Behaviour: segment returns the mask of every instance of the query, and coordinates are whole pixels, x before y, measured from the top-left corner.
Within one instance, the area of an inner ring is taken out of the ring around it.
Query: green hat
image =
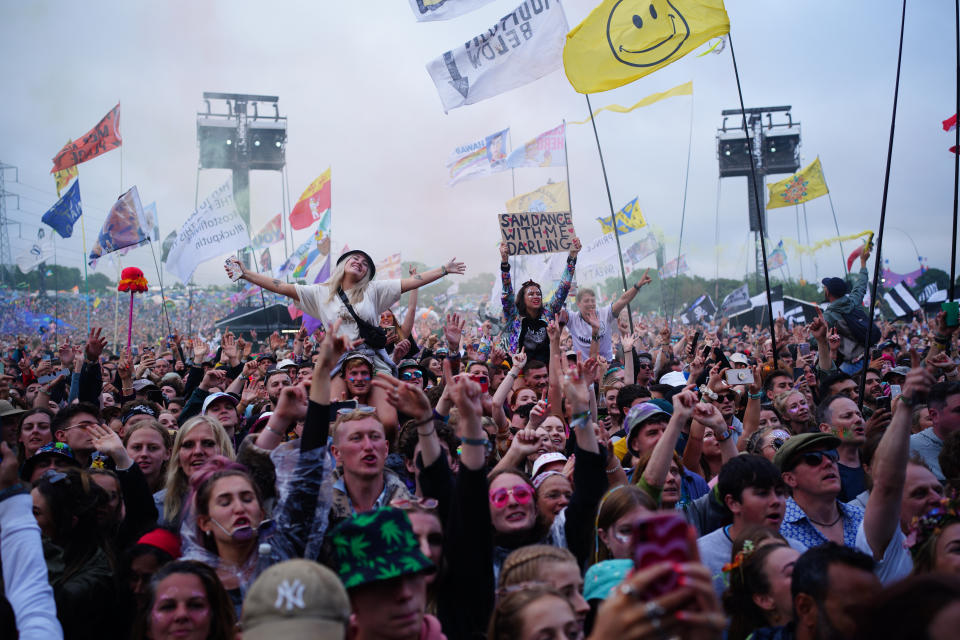
[[[633,567],[633,560],[627,559],[613,559],[601,561],[590,566],[585,575],[584,579],[583,596],[588,601],[597,599],[605,600],[614,588],[624,580]]]
[[[832,434],[819,432],[821,433],[805,433],[793,436],[784,443],[775,455],[774,462],[781,472],[788,471],[794,468],[796,460],[802,454],[814,451],[827,451],[836,449],[841,443],[841,439]]]
[[[349,589],[367,584],[434,569],[434,565],[421,551],[407,514],[402,510],[385,507],[372,511],[356,515],[338,525],[331,533],[333,551],[339,564],[338,574],[345,587]]]

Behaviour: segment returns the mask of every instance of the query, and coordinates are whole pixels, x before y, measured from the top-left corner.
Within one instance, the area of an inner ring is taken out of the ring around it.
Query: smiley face
[[[677,52],[690,36],[690,29],[686,19],[670,0],[618,0],[611,10],[607,25],[607,39],[612,52],[617,60],[627,65],[637,67],[648,67],[657,65],[667,60]]]

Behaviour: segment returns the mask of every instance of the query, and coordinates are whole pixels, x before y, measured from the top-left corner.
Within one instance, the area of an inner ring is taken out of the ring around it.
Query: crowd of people
[[[571,297],[580,243],[575,240],[559,283],[512,282],[506,249],[501,247],[502,313],[450,313],[434,332],[415,325],[417,288],[466,270],[457,260],[398,280],[376,278],[375,260],[359,249],[346,252],[324,284],[294,285],[232,265],[241,279],[287,299],[323,325],[315,333],[221,335],[200,324],[197,337],[171,336],[135,349],[108,349],[103,318],[84,336],[61,333],[56,346],[36,333],[2,332],[4,374],[0,376],[0,638],[247,638],[574,640],[690,638],[952,638],[960,618],[960,376],[955,352],[957,331],[945,313],[862,329],[869,249],[862,252],[860,273],[825,280],[822,313],[813,321],[734,329],[721,317],[690,326],[630,314],[629,304],[650,277],[633,272],[628,290],[605,306],[582,285]]]

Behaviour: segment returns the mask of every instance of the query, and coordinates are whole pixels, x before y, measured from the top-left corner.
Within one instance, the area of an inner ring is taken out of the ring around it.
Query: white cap
[[[235,406],[240,403],[235,396],[225,392],[217,392],[207,396],[203,403],[202,407],[201,414],[205,414],[209,406],[214,402],[222,398],[229,399]]]
[[[659,381],[660,384],[668,385],[673,387],[684,386],[687,384],[687,379],[683,372],[677,371],[670,371],[662,376]]]
[[[550,452],[541,455],[534,461],[531,474],[531,477],[535,478],[546,465],[557,462],[567,463],[567,457],[558,452]]]
[[[293,360],[288,359],[284,359],[276,364],[276,369],[283,369],[290,366],[297,366]]]
[[[727,359],[732,363],[737,363],[744,364],[749,366],[749,361],[748,357],[744,354],[740,353],[734,353]]]

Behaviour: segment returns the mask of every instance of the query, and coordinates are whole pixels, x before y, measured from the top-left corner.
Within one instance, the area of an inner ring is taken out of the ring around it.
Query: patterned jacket
[[[503,287],[501,299],[505,324],[504,329],[508,335],[507,342],[508,352],[513,353],[519,352],[519,338],[521,330],[522,319],[516,307],[515,296],[509,270],[501,272],[502,283]],[[549,304],[543,307],[541,319],[548,322],[556,317],[563,308],[571,286],[576,264],[576,257],[572,260],[568,258],[557,289]]]

